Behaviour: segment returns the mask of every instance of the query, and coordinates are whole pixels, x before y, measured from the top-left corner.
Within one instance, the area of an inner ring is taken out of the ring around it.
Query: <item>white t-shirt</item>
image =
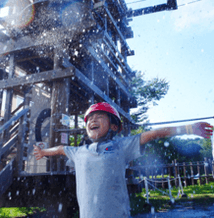
[[[77,195],[80,211],[80,218],[128,218],[130,213],[129,200],[125,176],[125,170],[128,163],[133,160],[141,156],[140,151],[140,135],[135,135],[137,136],[126,137],[102,143],[98,145],[98,143],[93,143],[90,145],[86,145],[79,147],[64,146],[64,151],[69,160],[73,162],[75,166],[76,175]]]

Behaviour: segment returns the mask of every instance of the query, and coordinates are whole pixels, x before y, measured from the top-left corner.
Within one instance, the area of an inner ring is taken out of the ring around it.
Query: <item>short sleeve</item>
[[[140,138],[141,134],[138,134],[138,135],[127,137],[122,138],[120,139],[121,141],[119,144],[124,153],[126,163],[128,163],[133,160],[138,158],[142,155],[140,151]]]
[[[77,147],[65,146],[64,147],[64,151],[68,159],[67,163],[66,161],[66,166],[73,167],[74,167],[75,159],[75,154],[77,151]]]

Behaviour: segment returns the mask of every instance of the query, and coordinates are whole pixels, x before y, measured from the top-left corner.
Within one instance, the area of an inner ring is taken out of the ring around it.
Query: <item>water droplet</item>
[[[58,212],[61,212],[62,210],[63,204],[61,202],[58,207]]]
[[[155,211],[154,207],[151,207],[151,214],[154,214],[155,212]]]
[[[169,142],[165,141],[167,142],[164,142],[164,146],[167,147],[169,146]]]

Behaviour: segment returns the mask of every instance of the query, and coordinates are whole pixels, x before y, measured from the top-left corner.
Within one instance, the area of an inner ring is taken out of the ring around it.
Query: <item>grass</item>
[[[171,191],[172,195],[175,200],[175,205],[189,206],[190,202],[192,207],[201,207],[205,208],[214,204],[214,182],[210,182],[209,184],[205,184],[200,186],[199,185],[184,187],[184,192],[187,196],[186,198],[182,198],[181,195],[178,195],[178,188],[174,187]],[[168,195],[163,195],[160,191],[156,191],[150,190],[150,196],[149,200],[150,204],[154,207],[156,212],[165,211],[169,210],[174,208],[174,205],[170,203],[170,199]],[[151,206],[145,203],[146,201],[146,197],[144,197],[146,193],[146,189],[142,189],[142,193],[132,194],[130,198],[131,210],[131,215],[133,216],[140,213],[147,213],[151,211]],[[36,207],[32,208],[28,208],[0,208],[0,218],[17,217],[24,217],[28,215],[40,212],[45,211],[45,209]],[[168,193],[168,189],[160,189],[164,191]],[[74,217],[78,217],[77,213]]]
[[[10,208],[0,208],[0,216],[1,218],[18,217],[24,217],[28,215],[32,215],[32,214],[45,211],[45,209],[44,208],[34,207],[12,207]]]
[[[159,191],[157,191],[149,190],[150,195],[149,200],[150,205],[149,206],[146,202],[146,196],[145,198],[146,190],[144,189],[143,188],[141,193],[133,194],[132,194],[130,199],[131,207],[131,216],[135,215],[139,213],[146,213],[150,212],[151,206],[152,205],[155,209],[156,212],[165,211],[172,209],[177,205],[181,205],[185,207],[190,205],[191,202],[191,208],[200,208],[198,207],[205,209],[210,206],[214,204],[214,182],[210,182],[209,184],[205,184],[200,186],[199,185],[184,187],[184,193],[188,196],[183,198],[180,194],[179,196],[178,193],[179,189],[174,187],[171,191],[172,195],[175,200],[175,204],[171,204],[170,200],[170,196],[164,195]],[[165,192],[169,193],[167,189],[160,189]]]

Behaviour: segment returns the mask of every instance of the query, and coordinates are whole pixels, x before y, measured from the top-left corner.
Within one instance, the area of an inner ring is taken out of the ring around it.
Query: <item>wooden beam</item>
[[[105,32],[104,36],[106,39],[106,41],[103,37],[103,41],[110,49],[110,46],[115,50],[110,52],[113,52],[114,56],[117,52],[118,54],[119,59],[120,57],[120,62],[124,64],[124,68],[125,68],[130,72],[132,72],[131,68],[130,68],[125,59],[114,44],[112,40],[108,34],[106,33]],[[131,77],[127,72],[126,76],[127,74],[127,78],[128,76],[130,80],[131,78]],[[109,43],[106,42],[107,39]]]
[[[6,144],[5,146],[0,149],[0,160],[3,158],[7,157],[11,151],[10,152],[11,147],[15,146],[15,143],[16,145],[18,139],[18,135],[17,134],[11,138]]]
[[[126,88],[116,76],[109,68],[105,62],[98,56],[94,50],[94,48],[92,47],[88,47],[86,48],[95,59],[95,61],[96,59],[99,64],[100,62],[100,64],[107,73],[114,79],[117,84],[121,89],[127,96],[128,98],[133,100],[134,102],[133,97],[128,91]]]
[[[101,51],[104,56],[112,66],[112,68],[113,66],[116,72],[117,70],[117,72],[122,80],[123,80],[129,88],[130,85],[128,81],[127,81],[126,77],[128,74],[126,70],[123,66],[121,61],[116,57],[116,55],[109,46],[110,45],[107,45],[112,54],[117,62],[118,65],[122,68],[125,73],[126,71],[126,74],[122,74],[122,73],[118,71],[117,67],[110,58],[108,54],[102,49],[101,50]],[[128,76],[129,80],[131,80],[131,78],[132,77]]]
[[[127,55],[131,55],[129,53],[130,50],[131,52],[131,50],[124,37],[117,25],[114,19],[109,11],[105,6],[104,8],[107,14],[115,28],[121,40],[122,44],[126,47],[128,52],[127,51]]]
[[[61,70],[63,69],[52,70],[44,72],[25,76],[17,78],[10,78],[6,80],[1,80],[0,83],[0,89],[4,89],[11,88],[18,86],[30,85],[31,84],[43,82],[46,82],[63,78],[74,76],[74,67],[70,67],[66,69]]]
[[[34,40],[29,37],[23,37],[16,41],[15,41],[12,39],[9,40],[5,43],[0,43],[0,55],[3,55],[10,52],[14,52],[20,50],[22,50],[38,46],[40,45],[41,46],[44,44],[42,43]]]
[[[13,90],[12,88],[11,88],[7,90],[6,96],[5,107],[4,122],[6,122],[10,119],[11,115],[12,106]],[[14,54],[11,54],[9,62],[9,68],[8,79],[13,79],[15,72],[15,61]],[[3,137],[3,140],[7,140],[9,137],[9,132],[7,129],[1,137]]]
[[[117,109],[119,113],[132,123],[134,124],[135,123],[134,121],[128,113],[127,113],[120,107],[114,102],[106,95],[95,85],[91,83],[91,80],[90,80],[82,73],[77,69],[75,67],[75,76],[83,83],[95,93],[99,96],[105,101],[109,103]],[[64,58],[63,63],[64,66],[67,67],[72,67],[73,65],[68,61],[69,60]]]

